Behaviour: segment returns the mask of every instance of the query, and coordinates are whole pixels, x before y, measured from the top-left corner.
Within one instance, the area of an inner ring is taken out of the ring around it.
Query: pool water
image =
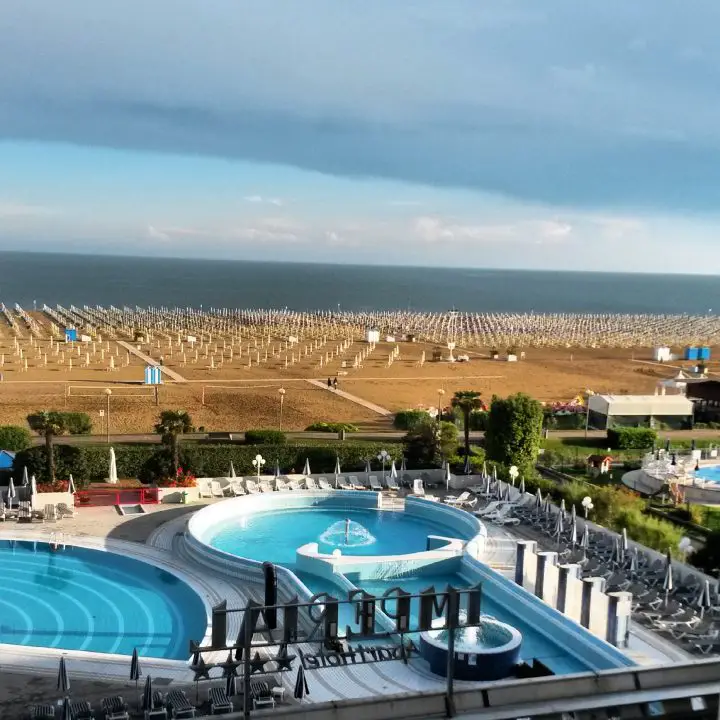
[[[711,482],[720,484],[720,464],[718,465],[710,465],[702,467],[694,473],[696,478]]]
[[[22,541],[0,541],[0,575],[3,581],[3,591],[0,597],[0,643],[131,655],[136,647],[140,656],[170,659],[187,659],[189,640],[203,640],[207,626],[206,610],[199,596],[179,578],[150,564],[113,553],[68,546],[65,550],[52,551],[48,544]]]
[[[392,511],[348,509],[326,509],[312,508],[262,512],[238,518],[220,525],[208,541],[211,546],[232,554],[259,561],[269,561],[292,568],[295,562],[297,548],[311,542],[318,542],[320,553],[330,553],[338,547],[344,555],[395,555],[426,551],[427,535],[446,535],[471,539],[457,530]],[[350,543],[346,544],[343,530],[346,519],[351,521]],[[360,532],[358,526],[362,526],[370,538]]]

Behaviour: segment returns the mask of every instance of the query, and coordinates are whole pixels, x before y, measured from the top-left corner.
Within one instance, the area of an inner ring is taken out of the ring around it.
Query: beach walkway
[[[385,417],[389,417],[393,415],[391,411],[387,409],[356,396],[341,390],[327,390],[349,401],[364,407],[376,413]],[[327,384],[321,381],[312,379],[307,379],[308,383],[321,389],[327,389]]]
[[[155,360],[143,353],[130,343],[120,340],[116,340],[117,344],[124,348],[129,352],[141,359],[149,365],[156,367],[161,367],[163,374],[178,383],[185,383],[186,379],[178,373],[170,369],[165,366],[161,366],[159,362]]]

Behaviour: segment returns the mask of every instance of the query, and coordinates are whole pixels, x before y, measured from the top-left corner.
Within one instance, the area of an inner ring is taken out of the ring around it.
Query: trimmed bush
[[[393,424],[396,429],[408,431],[415,429],[421,423],[431,420],[429,413],[423,410],[418,410],[409,409],[403,410],[395,414]]]
[[[619,427],[608,429],[607,434],[608,446],[613,449],[619,449],[623,450],[632,449],[637,449],[641,450],[651,448],[657,441],[657,434],[653,429],[647,428],[641,428]]]
[[[344,431],[347,433],[357,432],[358,430],[357,426],[349,423],[335,422],[317,422],[310,425],[306,428],[306,431],[311,432],[320,432],[337,433]]]
[[[247,430],[245,433],[245,443],[249,445],[281,445],[286,443],[286,437],[283,432],[276,430],[269,430]]]
[[[32,435],[29,430],[24,427],[8,425],[6,426],[0,426],[0,450],[6,450],[14,452],[18,452],[29,448],[32,444]]]
[[[87,413],[77,412],[53,411],[53,414],[61,418],[67,433],[73,435],[84,435],[91,434],[93,426],[91,418]],[[36,416],[29,416],[28,421],[31,426],[33,425],[31,418]]]

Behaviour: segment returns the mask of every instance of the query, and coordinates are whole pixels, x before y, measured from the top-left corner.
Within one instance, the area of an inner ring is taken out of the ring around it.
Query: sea
[[[286,308],[299,311],[327,310],[360,311],[406,310],[433,312],[457,311],[484,313],[592,313],[717,314],[720,310],[720,276],[601,273],[486,269],[307,264],[275,262],[146,258],[89,255],[0,252],[0,300],[9,306],[17,303],[27,310],[44,305],[96,305],[213,308]]]

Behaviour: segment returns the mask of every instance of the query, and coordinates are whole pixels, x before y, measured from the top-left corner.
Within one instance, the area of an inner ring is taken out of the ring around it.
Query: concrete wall
[[[74,507],[74,495],[67,492],[50,492],[48,493],[38,493],[33,496],[32,505],[33,510],[43,510],[46,504],[52,504],[65,503],[70,508]],[[17,499],[16,498],[13,503],[17,507]]]

